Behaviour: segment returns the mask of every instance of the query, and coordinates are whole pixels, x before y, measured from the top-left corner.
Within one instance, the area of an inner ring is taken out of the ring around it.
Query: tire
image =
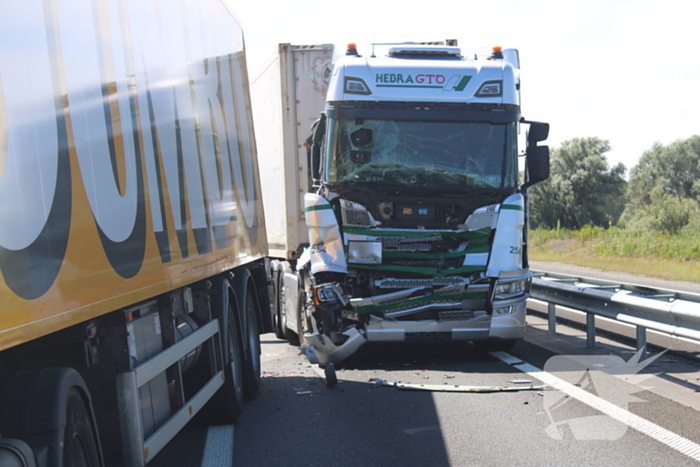
[[[76,388],[71,388],[68,395],[66,403],[66,425],[64,433],[63,454],[63,467],[96,467],[101,465],[96,443],[93,434],[93,428],[91,419],[82,397]]]
[[[487,352],[491,352],[498,351],[507,352],[511,351],[517,342],[514,338],[509,340],[493,340],[473,341],[474,345],[478,351]]]
[[[275,274],[273,289],[273,305],[272,310],[273,326],[276,338],[283,339],[286,338],[283,325],[282,314],[283,307],[281,290],[282,282],[281,272],[278,270]]]
[[[44,465],[74,467],[103,465],[99,435],[90,401],[90,392],[80,374],[72,368],[43,368],[37,370],[0,374],[0,430],[5,438],[20,438],[35,452],[44,451]]]
[[[289,341],[293,344],[298,344],[298,336],[295,332],[290,329],[288,317],[286,312],[284,286],[284,269],[280,270],[279,285],[279,294],[280,320],[283,334],[283,338]],[[297,328],[295,322],[295,330]]]
[[[257,303],[249,288],[245,293],[245,301],[243,309],[245,313],[246,330],[245,334],[247,342],[247,352],[243,367],[243,396],[247,399],[253,399],[256,395],[259,389],[261,381],[261,349],[259,327],[257,317],[259,315]]]
[[[224,383],[198,415],[198,423],[204,426],[233,424],[240,416],[243,410],[243,354],[238,323],[234,310],[235,298],[227,281],[225,281],[216,288],[215,301],[216,305],[212,307],[213,318],[219,319],[221,336],[220,337],[224,377]],[[205,374],[205,381],[211,377]]]
[[[233,307],[229,305],[228,310],[226,347],[224,350],[224,363],[225,382],[216,395],[212,400],[217,402],[213,403],[214,410],[221,410],[220,419],[221,424],[230,424],[235,422],[241,415],[243,408],[244,391],[243,386],[243,358],[241,346],[239,340],[240,333],[238,329],[238,322],[233,311]]]
[[[309,345],[308,344],[304,337],[304,324],[303,320],[305,320],[304,314],[305,292],[302,286],[298,292],[297,311],[297,321],[296,325],[297,333],[297,341],[298,345],[303,346]]]

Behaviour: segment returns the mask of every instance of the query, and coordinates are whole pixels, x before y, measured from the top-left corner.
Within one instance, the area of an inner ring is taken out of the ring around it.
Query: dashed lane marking
[[[201,464],[201,467],[233,467],[233,451],[234,429],[234,425],[226,425],[224,426],[212,426],[208,428],[205,446]]]

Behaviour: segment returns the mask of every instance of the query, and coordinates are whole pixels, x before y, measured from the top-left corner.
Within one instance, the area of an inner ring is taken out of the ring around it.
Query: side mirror
[[[546,180],[549,176],[550,172],[549,146],[530,146],[527,150],[527,165],[526,163],[527,181],[521,188],[526,188],[539,182]]]
[[[314,129],[312,139],[313,142],[312,147],[312,177],[314,181],[320,180],[321,164],[321,146],[326,130],[326,117],[324,113],[322,113]]]
[[[548,138],[549,128],[549,124],[540,122],[531,122],[525,121],[522,123],[527,123],[530,125],[529,130],[527,136],[527,140],[528,146],[534,145],[538,142],[546,140]]]

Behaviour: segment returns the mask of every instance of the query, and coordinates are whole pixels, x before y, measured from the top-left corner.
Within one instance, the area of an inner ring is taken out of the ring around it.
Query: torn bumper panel
[[[349,338],[343,344],[339,345],[334,344],[327,336],[315,334],[305,334],[304,338],[313,349],[319,364],[322,367],[329,363],[338,363],[346,359],[353,354],[367,341],[363,335],[356,328],[352,328],[342,333]]]

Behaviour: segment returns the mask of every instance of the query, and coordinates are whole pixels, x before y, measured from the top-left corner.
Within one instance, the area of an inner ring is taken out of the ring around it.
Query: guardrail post
[[[639,352],[641,350],[640,361],[646,359],[646,347],[647,343],[646,328],[642,326],[636,325],[636,347]]]
[[[549,334],[553,337],[556,333],[556,305],[552,303],[548,303],[548,326]]]
[[[586,313],[587,337],[587,349],[595,349],[595,339],[596,335],[595,320],[595,314],[591,312]]]

